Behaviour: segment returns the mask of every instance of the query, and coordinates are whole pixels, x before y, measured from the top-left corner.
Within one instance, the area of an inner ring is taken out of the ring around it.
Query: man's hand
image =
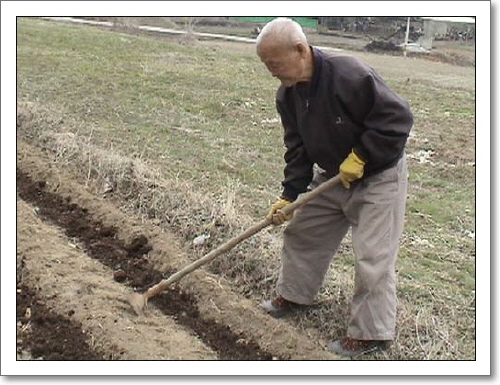
[[[350,189],[350,183],[361,178],[363,175],[365,162],[360,158],[357,155],[354,151],[353,150],[343,162],[340,166],[340,178],[342,183],[346,189]]]
[[[271,207],[267,216],[266,217],[267,219],[271,219],[275,225],[282,225],[285,221],[289,220],[293,217],[293,213],[288,214],[284,214],[281,210],[292,202],[284,198],[279,198]]]

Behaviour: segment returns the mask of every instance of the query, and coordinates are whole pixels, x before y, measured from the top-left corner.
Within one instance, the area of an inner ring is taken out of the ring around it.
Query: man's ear
[[[297,52],[299,53],[302,58],[303,56],[303,58],[307,56],[307,53],[309,49],[309,47],[304,45],[303,43],[299,42],[297,42],[295,47],[296,47]]]

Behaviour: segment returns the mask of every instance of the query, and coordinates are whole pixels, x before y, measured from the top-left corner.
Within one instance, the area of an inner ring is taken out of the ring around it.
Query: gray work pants
[[[281,267],[277,287],[278,293],[288,300],[301,304],[309,304],[313,303],[327,272],[329,266],[342,240],[352,226],[352,241],[355,258],[355,283],[347,334],[350,338],[373,340],[392,340],[395,334],[396,310],[397,305],[395,267],[397,256],[399,240],[403,230],[407,189],[407,173],[406,156],[404,155],[396,166],[352,184],[350,189],[346,189],[340,184],[311,201],[296,211],[284,232],[284,241]],[[316,171],[311,188],[322,183],[327,179]]]

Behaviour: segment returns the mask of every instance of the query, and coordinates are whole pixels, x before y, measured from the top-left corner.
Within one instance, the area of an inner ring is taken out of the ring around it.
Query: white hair
[[[308,45],[307,39],[300,24],[289,18],[279,17],[266,24],[262,29],[256,40],[256,44],[258,47],[261,43],[269,38],[273,38],[274,42],[288,46],[293,46],[299,42],[305,45]]]

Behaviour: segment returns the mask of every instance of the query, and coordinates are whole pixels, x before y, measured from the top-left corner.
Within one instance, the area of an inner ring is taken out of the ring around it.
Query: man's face
[[[268,42],[262,42],[257,49],[257,53],[261,60],[266,66],[272,76],[278,78],[283,86],[289,87],[297,83],[300,79],[304,67],[303,60],[298,50],[292,49],[285,49],[275,44]]]

